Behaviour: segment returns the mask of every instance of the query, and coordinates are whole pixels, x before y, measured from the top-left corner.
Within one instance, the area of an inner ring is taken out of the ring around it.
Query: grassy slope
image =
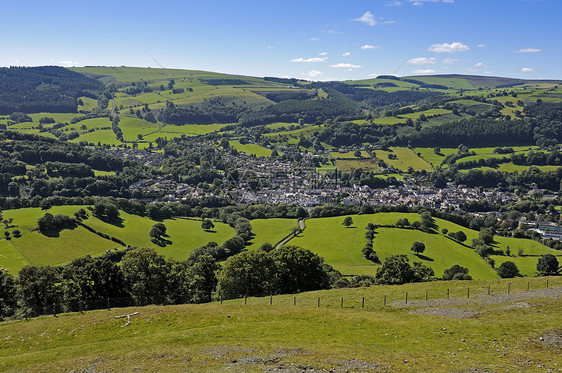
[[[63,264],[77,257],[85,255],[100,255],[108,249],[121,247],[120,245],[100,237],[81,227],[63,230],[57,235],[47,236],[32,230],[36,228],[38,219],[46,213],[38,208],[27,208],[21,209],[4,211],[4,218],[15,218],[13,223],[22,233],[22,238],[0,239],[0,267],[6,268],[12,273],[17,273],[25,264],[40,265],[50,265]],[[164,220],[169,235],[167,243],[160,245],[151,241],[147,233],[156,222],[146,217],[141,217],[121,212],[122,223],[118,225],[108,224],[91,215],[83,222],[98,231],[123,240],[126,244],[139,247],[153,247],[161,254],[179,259],[187,259],[192,250],[213,241],[220,244],[235,235],[234,230],[225,224],[216,221],[214,231],[207,232],[203,231],[199,220],[177,219]],[[82,206],[56,206],[48,211],[53,214],[60,213],[71,216]],[[17,228],[10,228],[10,232]]]
[[[241,300],[200,305],[138,307],[42,317],[26,321],[0,323],[0,370],[52,371],[56,370],[105,371],[121,370],[142,371],[232,371],[257,372],[277,368],[284,370],[306,365],[315,370],[339,368],[335,371],[370,371],[380,367],[385,371],[425,371],[444,372],[472,370],[485,371],[542,371],[559,369],[559,349],[537,342],[537,338],[552,330],[560,330],[559,315],[562,299],[532,299],[528,307],[507,307],[503,304],[488,306],[457,306],[482,312],[476,316],[464,319],[411,314],[411,308],[382,307],[382,296],[387,295],[389,303],[403,299],[405,291],[409,293],[411,299],[422,299],[428,288],[430,297],[444,297],[447,288],[451,289],[451,297],[465,297],[467,287],[471,287],[473,294],[486,292],[489,284],[494,292],[506,293],[507,281],[454,282],[333,290],[298,294],[295,308],[292,295],[274,297],[272,306],[268,305],[269,298],[250,298],[246,307]],[[140,311],[127,328],[120,328],[125,322],[114,317]],[[523,291],[527,281],[511,280],[511,292]],[[544,288],[545,279],[531,279],[531,289]],[[550,278],[551,286],[562,286],[559,278]],[[361,297],[365,297],[367,309],[361,309]],[[322,307],[316,308],[317,296],[322,298]],[[340,309],[340,297],[345,299],[344,309]]]
[[[424,170],[431,171],[432,169],[431,165],[421,158],[415,153],[410,149],[402,147],[390,147],[391,151],[377,150],[375,152],[377,157],[385,161],[388,165],[400,170],[405,171],[411,166],[416,170]],[[387,155],[392,154],[397,155],[397,159],[389,159]]]
[[[251,245],[246,248],[250,250],[259,248],[263,244],[267,242],[274,245],[291,232],[291,228],[298,226],[296,219],[290,219],[274,218],[272,219],[257,219],[251,220],[252,230],[255,235],[254,239],[251,241]]]
[[[121,246],[100,237],[81,227],[73,229],[65,229],[54,235],[45,235],[37,231],[31,231],[36,228],[38,219],[46,213],[38,208],[23,208],[25,209],[9,210],[3,212],[4,218],[14,218],[13,224],[23,233],[20,238],[12,238],[8,241],[1,240],[2,253],[0,257],[0,267],[5,267],[12,273],[17,273],[25,264],[38,265],[51,265],[62,264],[82,255],[98,255],[109,249]],[[72,216],[81,206],[55,206],[48,211],[53,214],[63,214]],[[10,232],[17,228],[10,228]]]
[[[170,236],[166,238],[169,242],[161,246],[151,241],[148,235],[151,228],[156,222],[147,217],[141,217],[121,212],[122,223],[117,225],[106,223],[92,216],[83,222],[99,231],[123,240],[126,244],[139,247],[154,247],[160,254],[178,259],[187,259],[192,250],[196,248],[204,245],[211,241],[221,244],[226,240],[234,236],[234,230],[229,226],[223,223],[218,222],[214,222],[215,227],[214,230],[207,232],[202,230],[200,220],[182,219],[168,219],[163,221],[167,228],[167,234]]]
[[[462,230],[468,236],[467,243],[478,236],[478,232],[463,227],[448,221],[437,219],[438,231],[433,234],[405,229],[389,228],[378,228],[374,243],[374,249],[382,261],[388,256],[396,254],[409,255],[410,261],[420,261],[434,269],[436,277],[441,277],[445,269],[455,264],[460,264],[469,268],[471,275],[475,278],[488,279],[497,278],[495,271],[488,265],[471,249],[444,236],[439,230],[446,228],[450,232]],[[326,262],[345,274],[375,274],[377,266],[363,257],[361,250],[366,243],[364,227],[370,222],[381,225],[395,224],[398,219],[407,218],[410,222],[419,221],[419,215],[412,213],[378,213],[380,214],[352,215],[354,223],[352,228],[343,228],[342,223],[344,217],[309,219],[305,222],[307,227],[304,232],[289,243],[309,249],[325,258]],[[506,251],[508,245],[513,256],[522,248],[524,255],[542,255],[550,252],[560,256],[560,252],[548,249],[536,241],[502,237],[496,237],[494,249]],[[531,261],[536,266],[537,257],[515,257],[510,259],[525,268],[524,274],[534,275],[534,268],[529,268]],[[425,242],[427,250],[419,258],[409,250],[415,241]]]
[[[244,152],[248,154],[253,154],[259,157],[271,157],[272,150],[268,149],[256,144],[242,144],[237,140],[230,141],[230,146],[234,148],[239,151]]]

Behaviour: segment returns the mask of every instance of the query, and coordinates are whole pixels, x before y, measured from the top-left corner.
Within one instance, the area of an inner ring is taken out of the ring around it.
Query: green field
[[[370,158],[362,158],[364,159],[356,158],[352,158],[350,159],[338,159],[335,163],[337,168],[341,171],[349,171],[353,169],[362,169],[365,171],[379,171],[380,167],[377,162],[377,161]]]
[[[408,255],[411,261],[419,261],[434,269],[436,277],[441,277],[445,269],[455,264],[459,264],[469,268],[471,275],[477,279],[490,279],[497,278],[495,271],[472,249],[454,241],[440,233],[441,229],[445,228],[452,232],[462,230],[467,236],[467,243],[478,236],[478,232],[441,219],[436,219],[437,233],[428,233],[414,230],[393,228],[379,228],[373,242],[374,248],[381,260],[391,255],[400,254]],[[342,226],[343,217],[308,219],[303,233],[288,243],[306,248],[325,258],[326,262],[347,275],[367,274],[374,275],[377,266],[363,257],[361,250],[365,245],[364,229],[367,224],[394,225],[399,218],[407,218],[411,223],[420,220],[418,213],[377,213],[379,214],[356,215],[352,216],[354,223],[351,229]],[[536,266],[538,256],[548,253],[560,256],[560,253],[532,240],[501,237],[495,237],[494,249],[507,251],[508,245],[513,256],[521,249],[524,255],[534,255],[534,257],[518,256],[510,259],[518,265],[527,266],[532,257]],[[409,250],[415,241],[425,242],[426,250],[419,258]],[[531,274],[530,269],[526,273],[534,275],[534,269]]]
[[[77,257],[87,255],[101,255],[105,250],[120,247],[120,245],[100,237],[81,227],[63,230],[56,234],[45,235],[35,230],[37,226],[37,220],[46,213],[38,208],[26,208],[14,210],[7,210],[3,212],[4,218],[13,218],[13,228],[8,229],[11,233],[15,229],[19,229],[23,235],[18,238],[13,237],[8,241],[2,238],[0,247],[2,251],[0,265],[14,274],[26,264],[37,265],[52,265],[63,264]],[[55,214],[59,213],[72,216],[81,206],[57,206],[50,209],[50,213]]]
[[[237,140],[230,141],[230,146],[234,148],[239,151],[243,152],[247,154],[252,154],[258,157],[271,157],[272,150],[268,149],[256,144],[242,144]]]
[[[421,158],[415,153],[410,149],[402,147],[389,147],[390,151],[380,150],[375,150],[376,157],[383,160],[390,166],[402,171],[407,171],[408,168],[412,166],[415,171],[423,170],[430,171],[433,169],[430,164]],[[393,154],[397,156],[397,159],[388,159],[389,154]]]
[[[297,219],[292,219],[275,218],[271,219],[255,219],[251,220],[252,230],[255,236],[251,243],[247,248],[248,250],[257,249],[263,244],[267,242],[274,245],[287,235],[291,233],[291,228],[298,226]]]
[[[199,305],[157,306],[137,307],[64,314],[0,323],[0,371],[122,371],[125,367],[130,371],[259,372],[269,371],[398,372],[516,371],[537,372],[559,370],[560,350],[547,336],[560,336],[560,297],[541,298],[539,294],[531,293],[528,300],[500,300],[493,304],[463,303],[468,287],[473,295],[486,294],[489,285],[493,294],[506,294],[509,282],[511,293],[525,293],[527,278],[489,281],[455,281],[319,291],[301,294],[276,296],[271,298],[248,298],[246,306],[243,299]],[[388,304],[403,301],[406,292],[411,300],[423,300],[427,290],[430,298],[444,298],[449,290],[451,298],[458,298],[461,303],[453,307],[423,306],[383,306],[383,296]],[[530,279],[530,289],[544,289],[546,278]],[[126,328],[124,320],[115,317],[138,312]],[[562,277],[549,277],[551,287],[562,286]],[[465,312],[472,316],[455,318],[454,313]]]
[[[365,151],[360,151],[361,155],[361,157],[357,157],[354,155],[355,151],[351,151],[349,152],[344,153],[336,152],[331,152],[330,154],[333,158],[340,159],[355,159],[370,158],[370,155]]]
[[[106,223],[91,215],[84,223],[99,231],[120,239],[129,245],[140,247],[150,247],[154,248],[161,254],[165,256],[181,260],[187,259],[192,250],[213,241],[220,244],[235,235],[234,229],[224,223],[214,222],[215,228],[207,232],[202,229],[200,220],[184,219],[167,219],[163,221],[167,228],[167,233],[169,237],[164,237],[168,242],[162,245],[152,242],[148,234],[151,228],[156,222],[146,217],[142,217],[121,212],[122,223],[117,225]]]
[[[0,240],[0,267],[6,268],[12,273],[17,273],[25,264],[38,265],[55,265],[64,264],[75,258],[86,255],[101,255],[108,249],[121,248],[121,245],[98,236],[82,227],[77,227],[73,229],[65,229],[54,235],[45,235],[35,230],[39,218],[46,213],[37,207],[4,211],[4,218],[14,218],[13,224],[17,227],[7,229],[11,232],[15,229],[19,229],[23,233],[20,238],[12,238],[8,241],[4,239]],[[192,250],[213,241],[221,244],[226,240],[234,236],[235,232],[230,226],[216,221],[213,231],[206,232],[201,230],[201,220],[179,219],[169,219],[163,221],[168,230],[167,242],[158,244],[151,241],[147,233],[156,222],[146,217],[131,215],[121,211],[121,222],[117,225],[104,222],[91,215],[83,222],[98,231],[122,240],[128,245],[140,247],[154,247],[160,254],[182,260],[187,259]],[[48,211],[53,214],[59,213],[71,216],[80,208],[85,206],[55,206]]]

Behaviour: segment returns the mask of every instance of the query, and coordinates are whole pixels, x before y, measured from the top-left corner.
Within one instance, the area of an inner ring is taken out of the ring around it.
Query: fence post
[[[318,297],[317,300],[317,307],[320,307],[320,297]]]
[[[342,296],[341,301],[340,308],[343,308],[343,298]]]
[[[223,302],[223,298],[221,293],[220,298],[220,303],[222,306]]]
[[[447,299],[449,299],[449,289],[447,289]]]
[[[508,283],[508,294],[510,294],[510,285],[512,284]]]
[[[470,289],[468,286],[467,291],[467,299],[471,298],[470,297]]]
[[[110,298],[107,298],[107,310],[110,310]]]
[[[272,296],[270,296],[270,305],[272,305]]]
[[[384,296],[384,304],[386,307],[386,293]]]
[[[529,290],[529,281],[527,284],[527,293]]]
[[[426,290],[425,300],[427,301],[428,299],[428,290]]]
[[[408,292],[406,292],[405,297],[405,304],[409,303],[408,302]]]
[[[296,296],[294,296],[294,306],[296,306]]]
[[[489,284],[488,289],[488,295],[490,295],[490,289],[491,291],[490,287],[491,287]]]
[[[244,299],[244,303],[246,306],[247,302],[247,296],[245,296]]]
[[[365,299],[366,298],[362,297],[362,308],[364,308],[365,304]]]
[[[53,307],[52,309],[54,318],[55,317],[57,317],[56,312],[56,303],[53,303]]]
[[[547,279],[546,284],[546,289],[550,288],[549,287],[549,279]]]

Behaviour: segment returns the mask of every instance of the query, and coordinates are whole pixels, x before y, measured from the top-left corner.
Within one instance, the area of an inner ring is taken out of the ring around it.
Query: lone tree
[[[537,264],[536,268],[540,275],[546,276],[551,275],[556,275],[559,270],[559,263],[557,259],[553,254],[547,254],[540,257]]]
[[[351,216],[346,216],[348,217],[345,217],[342,223],[346,228],[352,225],[353,224],[353,220]]]
[[[503,278],[512,278],[518,276],[519,276],[519,271],[515,263],[511,261],[506,261],[499,266],[497,270],[498,275]]]
[[[412,251],[417,255],[418,255],[425,251],[425,244],[421,242],[415,241],[417,242],[414,242],[411,248],[411,252]]]
[[[150,237],[157,240],[162,238],[162,236],[166,234],[166,230],[167,230],[166,226],[162,223],[156,223],[151,229],[149,233],[149,237]]]
[[[213,222],[209,219],[204,219],[202,222],[201,226],[203,230],[208,231],[214,228],[214,226]]]

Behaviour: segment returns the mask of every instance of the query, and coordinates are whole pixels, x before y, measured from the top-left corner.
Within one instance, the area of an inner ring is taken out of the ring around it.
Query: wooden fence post
[[[366,298],[362,297],[362,308],[364,308],[365,304],[365,299]]]
[[[428,299],[428,290],[426,290],[425,300],[427,301]]]
[[[384,304],[386,307],[386,295],[384,295]]]
[[[447,289],[447,299],[449,299],[449,289]]]
[[[408,302],[408,292],[406,292],[405,297],[405,304],[409,303]]]

